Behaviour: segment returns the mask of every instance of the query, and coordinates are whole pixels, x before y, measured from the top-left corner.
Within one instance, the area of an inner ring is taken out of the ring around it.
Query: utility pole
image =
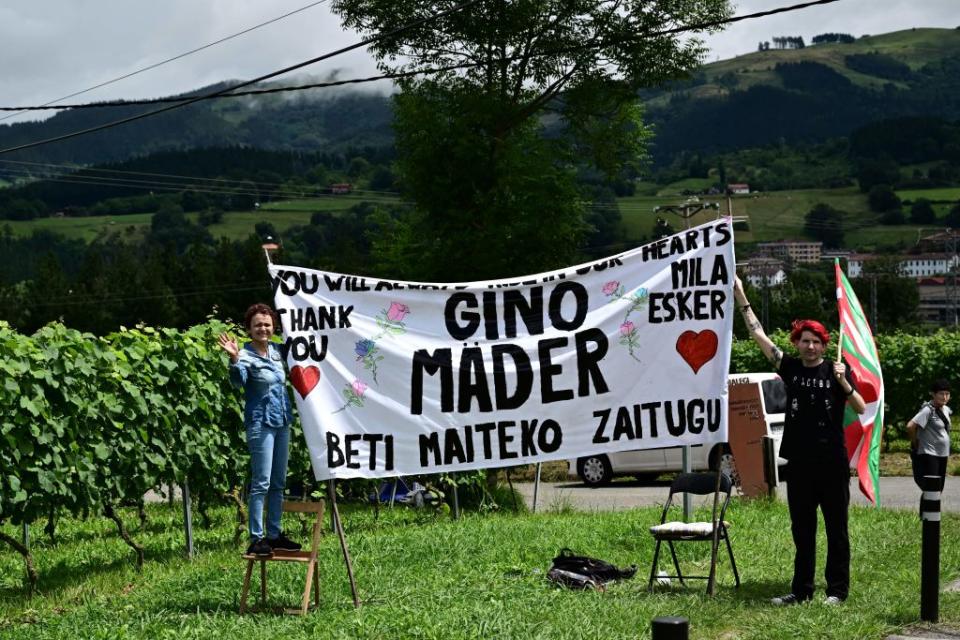
[[[958,309],[957,300],[958,296],[957,279],[957,267],[954,261],[957,255],[957,242],[956,235],[952,229],[948,231],[949,235],[949,252],[948,273],[945,282],[947,286],[948,318],[947,316],[948,323],[951,315],[955,329],[960,323],[958,316]]]
[[[696,196],[688,199],[685,203],[678,205],[662,205],[654,207],[653,211],[656,213],[663,211],[678,214],[684,221],[685,229],[689,229],[690,225],[690,219],[699,212],[708,209],[719,210],[721,206],[717,202],[701,202]]]
[[[684,204],[676,205],[665,205],[653,207],[654,214],[665,211],[677,214],[684,220],[685,229],[690,229],[690,219],[696,214],[706,209],[720,210],[720,205],[715,202],[701,202],[697,197],[691,197]],[[682,446],[682,472],[687,473],[692,472],[692,449],[690,445]],[[683,498],[683,513],[685,522],[690,521],[692,510],[692,495],[686,491]]]

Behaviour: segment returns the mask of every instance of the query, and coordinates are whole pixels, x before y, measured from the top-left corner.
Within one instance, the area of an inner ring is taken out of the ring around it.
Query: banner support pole
[[[536,470],[533,494],[532,508],[532,512],[535,514],[537,510],[539,487],[541,479],[541,473],[542,463],[536,463]]]
[[[349,580],[355,608],[359,608],[360,604],[350,556],[346,541],[345,536],[336,501],[335,479],[331,478],[328,483],[328,496],[331,506],[331,517],[334,524],[334,528],[338,536],[346,567]]]

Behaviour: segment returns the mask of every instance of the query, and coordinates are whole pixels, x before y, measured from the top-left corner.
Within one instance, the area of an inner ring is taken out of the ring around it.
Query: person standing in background
[[[911,457],[913,476],[917,486],[923,489],[922,480],[924,476],[933,475],[940,477],[939,490],[943,490],[950,451],[950,440],[951,410],[947,405],[951,394],[949,382],[945,379],[937,379],[931,386],[931,401],[924,403],[917,414],[907,424],[907,430],[911,443]]]

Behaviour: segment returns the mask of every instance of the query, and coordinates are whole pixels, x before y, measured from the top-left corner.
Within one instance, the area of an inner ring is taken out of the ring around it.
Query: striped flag
[[[871,330],[857,297],[840,267],[839,260],[835,260],[836,286],[840,324],[840,347],[859,391],[866,404],[866,411],[860,416],[847,404],[844,416],[844,430],[850,467],[857,470],[861,492],[875,505],[879,507],[879,458],[883,424],[884,389],[880,362]]]

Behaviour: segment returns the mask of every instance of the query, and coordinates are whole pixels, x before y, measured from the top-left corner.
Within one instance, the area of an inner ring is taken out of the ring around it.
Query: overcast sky
[[[120,0],[1,0],[0,13],[0,106],[41,104],[156,63],[308,5],[311,0],[158,0],[153,2]],[[71,102],[170,95],[228,79],[250,79],[358,41],[357,34],[342,30],[324,3],[195,54],[75,98]],[[801,35],[807,40],[819,33],[877,34],[912,27],[955,27],[960,25],[960,0],[841,0],[836,3],[736,24],[706,39],[712,50],[706,61],[727,58],[755,50],[758,42],[779,35]],[[374,62],[365,52],[357,51],[308,68],[307,72],[321,76],[337,71],[344,77],[376,74]],[[735,0],[737,15],[799,3],[800,0]],[[9,123],[24,119],[19,116],[2,122]]]

